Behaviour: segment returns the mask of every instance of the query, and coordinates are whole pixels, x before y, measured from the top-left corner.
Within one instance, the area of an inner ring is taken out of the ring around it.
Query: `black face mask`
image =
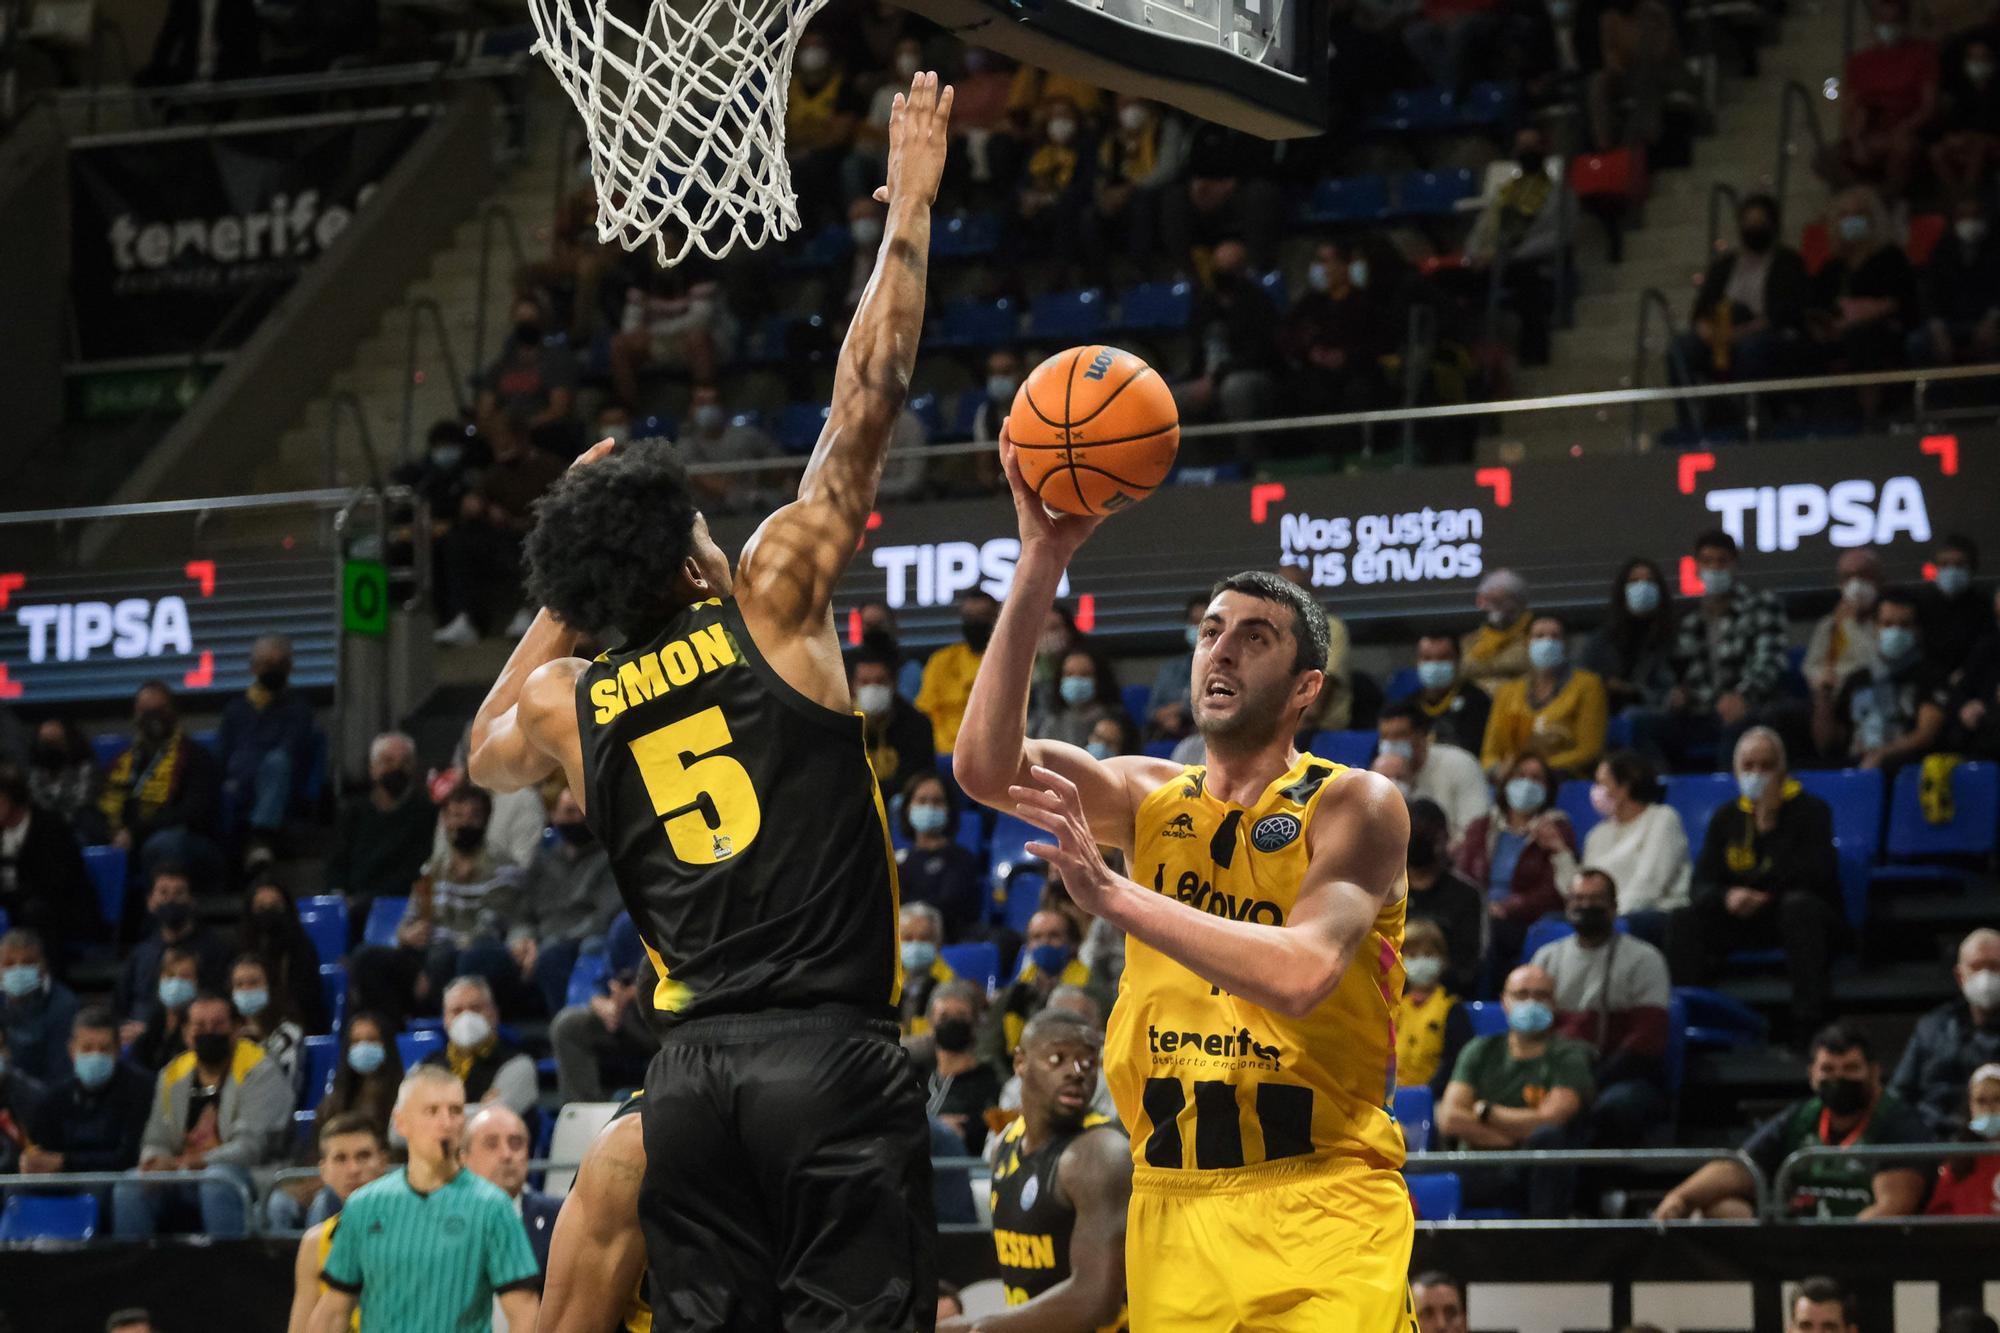
[[[275,668],[258,673],[257,682],[267,690],[275,693],[285,688],[289,677],[289,668]]]
[[[457,850],[464,853],[475,852],[483,846],[486,835],[486,826],[482,824],[459,826],[450,834],[450,844]]]
[[[67,749],[60,745],[37,744],[32,751],[32,762],[36,767],[46,770],[58,770],[69,765],[69,755]]]
[[[994,631],[994,624],[980,620],[967,619],[962,621],[962,631],[965,641],[975,652],[984,653]]]
[[[1571,908],[1568,918],[1580,937],[1586,940],[1602,940],[1612,932],[1613,918],[1609,909],[1596,906]]]
[[[1871,1093],[1868,1085],[1864,1080],[1849,1078],[1828,1078],[1815,1085],[1815,1091],[1826,1108],[1835,1115],[1844,1116],[1856,1114],[1868,1106]]]
[[[1769,227],[1755,226],[1742,228],[1741,241],[1744,249],[1752,253],[1761,254],[1770,250],[1776,241],[1775,230]]]
[[[256,909],[251,915],[251,924],[256,931],[266,934],[276,934],[283,930],[288,917],[292,915],[284,907]]]
[[[1545,155],[1538,152],[1522,152],[1517,155],[1516,162],[1524,174],[1542,174],[1545,169]]]
[[[152,912],[155,923],[168,930],[177,930],[186,925],[192,918],[192,909],[190,904],[179,900],[174,900],[163,904]]]
[[[537,323],[523,320],[514,327],[513,336],[515,343],[522,348],[534,348],[542,342],[542,329]]]
[[[393,801],[399,801],[410,789],[412,781],[411,775],[407,770],[397,769],[381,775],[377,780],[377,786]]]
[[[1406,864],[1409,869],[1425,871],[1435,868],[1438,863],[1437,849],[1434,843],[1427,839],[1410,841],[1406,855]]]
[[[587,824],[582,820],[566,823],[556,823],[552,825],[558,836],[562,841],[573,847],[581,847],[589,845],[592,841],[592,834]]]
[[[934,1041],[939,1049],[951,1053],[962,1053],[972,1046],[974,1034],[970,1020],[954,1017],[941,1020],[933,1028]]]
[[[149,742],[157,744],[163,741],[171,735],[174,729],[174,720],[172,714],[163,710],[149,710],[137,715],[137,729],[140,737]]]
[[[199,1064],[211,1068],[219,1067],[227,1063],[234,1045],[234,1039],[229,1033],[205,1033],[193,1037],[192,1048]]]

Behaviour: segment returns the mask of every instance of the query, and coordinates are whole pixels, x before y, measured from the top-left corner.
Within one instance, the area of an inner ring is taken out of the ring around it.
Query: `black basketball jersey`
[[[990,1203],[998,1264],[1008,1306],[1023,1305],[1070,1277],[1069,1249],[1075,1220],[1074,1208],[1056,1186],[1063,1151],[1078,1137],[1102,1127],[1119,1128],[1109,1117],[1090,1113],[1075,1133],[1054,1135],[1033,1153],[1024,1153],[1025,1121],[1018,1118],[1005,1129],[992,1167]],[[1122,1333],[1126,1322],[1122,1308],[1119,1316],[1099,1333]]]
[[[587,824],[606,848],[619,891],[660,974],[654,1004],[664,1025],[704,1016],[844,1005],[892,1016],[901,988],[894,858],[859,715],[831,711],[786,685],[757,651],[734,601],[709,600],[686,609],[650,640],[598,656],[577,681]]]

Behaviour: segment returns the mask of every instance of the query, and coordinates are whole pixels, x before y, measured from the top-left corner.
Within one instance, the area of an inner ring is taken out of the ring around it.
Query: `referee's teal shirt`
[[[464,1168],[448,1183],[425,1195],[410,1186],[405,1168],[398,1168],[354,1193],[345,1204],[321,1277],[329,1287],[358,1297],[361,1333],[491,1333],[495,1295],[538,1284],[539,1268],[520,1217],[505,1192]]]

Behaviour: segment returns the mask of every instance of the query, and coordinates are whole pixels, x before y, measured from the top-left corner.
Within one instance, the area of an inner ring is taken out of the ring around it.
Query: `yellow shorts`
[[[1416,1333],[1407,1284],[1415,1221],[1402,1175],[1352,1158],[1276,1162],[1218,1173],[1136,1167],[1126,1241],[1130,1333]]]

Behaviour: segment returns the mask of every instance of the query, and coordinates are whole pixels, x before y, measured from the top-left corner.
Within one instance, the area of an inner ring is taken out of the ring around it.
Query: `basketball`
[[[1139,502],[1164,481],[1175,460],[1180,433],[1177,406],[1165,381],[1142,358],[1114,347],[1091,345],[1065,350],[1044,361],[1025,378],[1014,399],[1007,427],[1024,480],[1051,509],[1082,515],[1108,515]]]

